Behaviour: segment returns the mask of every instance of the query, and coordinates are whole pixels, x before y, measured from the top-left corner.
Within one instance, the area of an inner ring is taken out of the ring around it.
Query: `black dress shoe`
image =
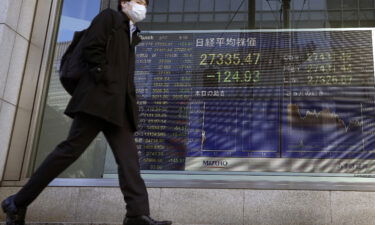
[[[3,211],[6,215],[6,225],[24,225],[25,223],[26,207],[22,208],[17,208],[14,202],[14,196],[11,196],[7,198],[1,203],[1,206]]]
[[[173,223],[170,221],[157,221],[153,219],[149,216],[141,215],[143,216],[131,217],[125,217],[123,224],[124,225],[170,225]]]

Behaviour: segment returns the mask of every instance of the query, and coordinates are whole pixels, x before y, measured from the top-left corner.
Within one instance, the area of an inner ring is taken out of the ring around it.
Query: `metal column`
[[[290,28],[290,4],[291,0],[283,0],[282,3],[283,20],[283,28],[285,29]]]
[[[256,0],[248,0],[248,29],[255,29],[256,27]]]

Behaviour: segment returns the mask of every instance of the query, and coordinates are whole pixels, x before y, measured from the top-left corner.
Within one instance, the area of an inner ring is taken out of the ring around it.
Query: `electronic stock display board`
[[[140,128],[136,135],[136,142],[141,152],[141,166],[143,170],[190,170],[249,171],[344,172],[350,167],[367,173],[372,166],[370,162],[375,158],[375,112],[373,31],[369,29],[320,29],[316,30],[246,31],[198,31],[152,32],[141,35],[143,40],[136,50],[136,71],[135,78],[140,116]]]

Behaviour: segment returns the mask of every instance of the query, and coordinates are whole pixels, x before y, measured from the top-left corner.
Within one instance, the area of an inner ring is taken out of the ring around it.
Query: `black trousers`
[[[33,202],[46,186],[76,160],[77,160],[101,130],[103,132],[112,150],[118,166],[118,171],[120,187],[126,203],[127,216],[149,215],[149,206],[147,190],[144,182],[140,175],[140,167],[138,157],[138,151],[135,144],[133,133],[130,131],[129,124],[126,122],[122,128],[111,124],[97,117],[82,113],[75,116],[67,139],[59,144],[52,153],[50,153],[35,172],[27,183],[15,196],[14,200],[16,205],[20,207],[27,206]]]

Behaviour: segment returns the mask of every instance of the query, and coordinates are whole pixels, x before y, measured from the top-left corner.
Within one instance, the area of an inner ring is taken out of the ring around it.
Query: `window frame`
[[[288,173],[223,172],[218,174],[201,171],[197,172],[189,171],[177,172],[179,171],[164,171],[160,172],[150,171],[142,171],[142,175],[148,188],[209,188],[240,189],[267,189],[288,190],[324,190],[347,191],[375,191],[375,175],[357,177],[353,174],[324,174]],[[1,186],[21,186],[25,184],[29,175],[29,168],[32,168],[38,136],[40,132],[40,122],[43,116],[43,109],[48,91],[49,78],[53,66],[54,48],[57,39],[57,35],[63,2],[58,0],[52,0],[50,7],[43,7],[41,2],[38,2],[36,12],[43,10],[43,13],[36,13],[37,18],[42,18],[49,14],[48,23],[44,24],[34,23],[33,28],[32,40],[38,38],[35,42],[43,43],[43,53],[38,64],[39,70],[38,82],[36,86],[26,86],[29,84],[24,84],[29,93],[33,93],[33,108],[30,119],[23,120],[23,113],[17,113],[9,151],[10,157],[7,158],[4,180],[1,182]],[[80,179],[76,178],[72,179],[59,178],[54,180],[49,186],[67,186],[71,187],[82,186],[109,187],[119,185],[116,176],[110,178],[94,179]],[[28,132],[26,141],[24,139],[24,147],[16,151],[14,149],[20,145],[16,143],[19,138],[24,136],[19,132],[27,127]],[[30,59],[33,54],[31,47],[26,63],[26,67],[35,62]],[[34,34],[41,29],[47,31],[46,35],[42,37]],[[30,100],[30,96],[21,93],[20,101],[26,101]],[[18,126],[16,121],[20,121]],[[18,170],[15,166],[19,166]]]

